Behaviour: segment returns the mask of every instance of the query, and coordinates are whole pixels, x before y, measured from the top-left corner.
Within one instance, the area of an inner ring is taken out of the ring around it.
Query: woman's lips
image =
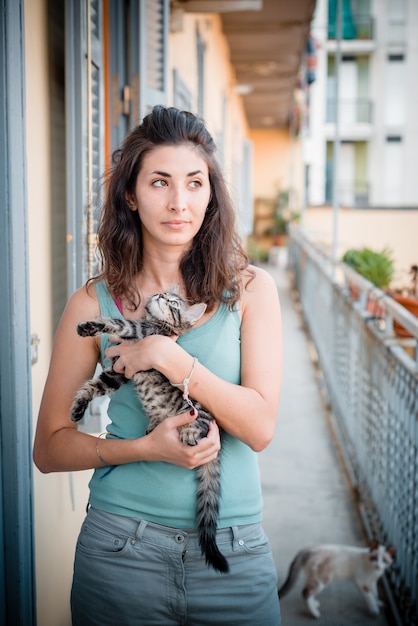
[[[163,225],[167,227],[175,230],[179,230],[188,225],[189,223],[188,221],[182,220],[173,220],[164,222],[163,221]]]

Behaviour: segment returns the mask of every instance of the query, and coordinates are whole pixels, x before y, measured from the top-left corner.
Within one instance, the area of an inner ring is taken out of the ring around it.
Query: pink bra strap
[[[117,307],[121,314],[123,314],[122,308],[122,304],[120,298],[116,295],[115,294],[114,299],[115,303]]]

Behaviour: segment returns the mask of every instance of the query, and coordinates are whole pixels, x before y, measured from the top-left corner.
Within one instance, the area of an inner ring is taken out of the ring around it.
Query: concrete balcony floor
[[[367,539],[363,531],[356,507],[355,498],[339,456],[311,356],[309,340],[304,328],[302,317],[292,297],[290,280],[284,268],[266,264],[265,269],[275,277],[281,301],[283,320],[283,388],[275,437],[269,447],[259,455],[265,507],[264,526],[272,546],[280,585],[285,580],[288,568],[295,555],[301,549],[314,544],[332,543],[352,545],[367,545]],[[317,621],[308,613],[301,595],[304,580],[302,575],[296,586],[281,600],[282,626],[301,626],[314,622],[331,626],[389,626],[393,624],[382,586],[378,589],[383,606],[378,618],[369,614],[364,599],[351,581],[334,581],[319,595],[321,616]]]

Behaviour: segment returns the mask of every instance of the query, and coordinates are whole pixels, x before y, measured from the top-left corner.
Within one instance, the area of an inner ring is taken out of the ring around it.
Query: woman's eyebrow
[[[157,170],[152,172],[151,171],[151,175],[157,175],[167,177],[171,177],[172,175],[166,172]],[[200,170],[195,170],[186,174],[187,177],[194,176],[198,174],[202,174],[204,173]]]
[[[163,171],[161,171],[155,170],[150,173],[150,175],[157,175],[167,177],[171,177],[171,175],[170,174]]]

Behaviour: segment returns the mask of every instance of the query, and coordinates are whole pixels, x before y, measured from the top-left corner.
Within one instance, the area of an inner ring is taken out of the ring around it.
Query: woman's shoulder
[[[244,313],[246,308],[257,309],[261,309],[266,306],[274,306],[274,301],[278,302],[278,292],[276,282],[270,273],[266,270],[258,266],[251,265],[242,272],[241,277],[243,286],[241,300],[241,308]]]
[[[273,291],[277,292],[277,286],[271,274],[266,270],[258,266],[250,265],[241,273],[241,279],[243,286],[243,295],[245,298],[245,294],[257,293],[261,291]]]
[[[95,287],[92,283],[87,283],[73,292],[68,301],[66,307],[66,312],[72,315],[80,316],[81,319],[89,319],[100,315],[100,311],[99,302]]]

